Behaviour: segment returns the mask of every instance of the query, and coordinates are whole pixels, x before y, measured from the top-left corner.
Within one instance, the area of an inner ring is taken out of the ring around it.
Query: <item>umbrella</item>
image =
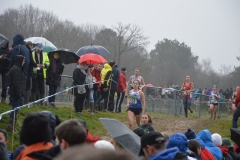
[[[88,62],[86,63],[91,65],[94,64],[101,64],[107,62],[107,60],[103,57],[99,55],[91,53],[87,54],[85,54],[81,56],[78,62],[79,64],[83,62]]]
[[[59,49],[57,49],[50,52],[49,53],[48,55],[50,59],[52,59],[54,54],[54,52],[58,52],[60,55],[59,57],[61,61],[65,64],[76,63],[78,62],[79,58],[75,53],[67,49],[61,48]]]
[[[80,48],[76,53],[78,56],[82,56],[82,55],[90,53],[102,55],[100,56],[108,56],[110,53],[107,49],[102,46],[95,45],[91,45],[89,46],[85,46]]]
[[[10,41],[4,36],[5,35],[0,34],[0,47],[1,47],[8,42]]]
[[[126,150],[129,152],[134,155],[138,155],[140,151],[141,142],[140,137],[133,132],[133,131],[128,128],[122,123],[119,121],[114,119],[104,118],[99,118],[100,121],[108,131],[112,137],[113,138]]]
[[[41,43],[44,45],[42,46],[49,46],[54,48],[57,49],[57,47],[51,42],[45,38],[41,37],[30,37],[24,40],[25,42],[30,41],[34,44]]]
[[[49,46],[43,46],[43,51],[48,53],[55,50],[56,48]]]

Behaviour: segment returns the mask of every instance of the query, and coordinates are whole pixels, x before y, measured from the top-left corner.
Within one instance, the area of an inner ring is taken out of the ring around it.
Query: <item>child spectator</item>
[[[201,158],[201,144],[196,140],[193,139],[189,140],[188,146],[189,150],[187,152],[188,156],[189,156],[198,160],[202,159]]]
[[[195,102],[196,112],[200,111],[199,110],[200,103],[199,98],[196,98]]]
[[[228,155],[229,153],[234,160],[235,160],[237,156],[236,152],[234,152],[233,145],[230,140],[229,138],[223,138],[222,141],[222,146],[224,146],[228,148]]]
[[[193,129],[189,128],[185,133],[185,137],[186,136],[188,140],[193,139],[196,137],[195,131]]]
[[[145,134],[151,132],[149,131],[154,131],[153,127],[150,125],[154,124],[152,122],[152,120],[149,114],[143,114],[142,117],[142,123],[139,128],[143,129]]]
[[[0,142],[4,143],[6,146],[8,142],[8,134],[5,130],[1,129],[0,130]],[[8,158],[9,160],[12,159],[12,153],[13,152],[9,151],[8,151],[7,155],[8,153]]]

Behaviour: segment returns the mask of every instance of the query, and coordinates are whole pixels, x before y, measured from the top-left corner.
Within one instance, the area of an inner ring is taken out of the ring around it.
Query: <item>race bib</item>
[[[130,98],[129,96],[130,102],[128,103],[133,104],[137,104],[137,98],[135,97],[130,96]]]

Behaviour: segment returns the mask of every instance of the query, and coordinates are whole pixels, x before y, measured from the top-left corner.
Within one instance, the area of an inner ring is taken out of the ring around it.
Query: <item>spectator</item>
[[[0,49],[0,72],[2,79],[2,86],[1,99],[1,103],[6,103],[7,92],[7,88],[6,75],[9,70],[11,59],[11,50],[9,48],[9,44],[8,42],[4,44],[3,45]]]
[[[0,143],[2,143],[6,146],[5,147],[7,147],[8,139],[8,134],[5,130],[1,129],[0,130]],[[11,160],[12,158],[12,152],[11,151],[7,151],[7,153],[6,155],[8,155],[8,159]],[[0,154],[0,159],[2,160],[3,158],[1,156],[1,152]],[[0,146],[2,146],[4,148],[4,146],[0,144]],[[7,150],[7,148],[5,149]]]
[[[94,147],[98,149],[106,149],[115,151],[115,149],[113,145],[108,141],[104,140],[98,140],[95,144],[94,142]]]
[[[3,160],[8,160],[8,152],[6,146],[3,142],[0,142],[0,159]],[[9,160],[10,160],[10,159],[9,158]]]
[[[32,51],[33,46],[32,42],[29,41],[25,43],[25,45],[27,48],[29,52],[29,59],[28,74],[26,84],[26,91],[24,97],[24,104],[28,104],[30,101],[31,92],[32,88],[32,82],[33,72],[33,68],[40,67],[40,66],[36,64],[33,60]]]
[[[201,159],[204,160],[215,160],[215,158],[212,154],[205,146],[204,142],[198,137],[196,137],[195,140],[197,140],[201,145]]]
[[[144,133],[146,134],[152,131],[154,131],[154,128],[152,126],[152,120],[149,114],[145,113],[143,113],[141,117],[142,121],[142,124],[138,127],[142,129],[143,129]]]
[[[44,115],[40,113],[30,113],[24,119],[20,134],[20,141],[26,146],[24,150],[21,151],[16,160],[32,160],[36,159],[35,154],[40,151],[41,152],[47,150],[53,146],[54,145],[50,142],[51,140],[51,131],[49,123],[47,116]]]
[[[99,88],[101,85],[101,71],[103,67],[103,65],[101,64],[97,64],[97,66],[92,68],[91,71],[90,71],[92,75],[95,79],[97,83],[93,85],[93,91],[94,105],[95,111],[98,111],[99,109],[97,105],[97,99],[98,99],[100,95],[99,94]]]
[[[73,74],[73,85],[82,85],[75,88],[73,89],[74,97],[75,95],[74,104],[75,110],[78,114],[83,115],[82,111],[83,109],[83,105],[86,93],[86,89],[84,85],[83,84],[85,83],[86,75],[87,74],[85,70],[86,70],[87,64],[86,62],[83,62],[80,64],[74,69]]]
[[[24,57],[20,55],[16,55],[14,65],[10,70],[8,73],[7,77],[8,85],[9,83],[9,88],[8,92],[11,97],[12,101],[12,109],[16,109],[15,108],[20,106],[20,98],[24,95],[25,89],[26,80],[23,69],[24,69],[23,67],[25,63],[25,57]],[[12,112],[11,112],[8,126],[8,130],[10,131],[14,131],[15,134],[17,134],[16,127],[17,117],[18,109],[17,109]]]
[[[231,139],[225,138],[223,138],[222,141],[222,146],[229,148],[228,149],[228,154],[231,155],[232,159],[235,160],[237,156],[236,152],[233,150],[233,145],[230,140]]]
[[[13,47],[11,61],[10,67],[12,67],[14,65],[15,59],[17,55],[21,55],[25,57],[24,72],[26,78],[28,76],[28,72],[29,62],[30,64],[29,59],[29,55],[28,51],[29,52],[27,48],[24,44],[24,38],[22,34],[16,34],[13,38],[13,42],[12,49]]]
[[[122,151],[115,151],[107,149],[98,149],[94,147],[90,146],[77,146],[68,150],[56,158],[55,160],[67,160],[65,159],[72,160],[136,160],[136,159],[126,152],[121,150]]]
[[[236,109],[233,116],[232,123],[233,128],[238,128],[238,124],[237,123],[240,116],[240,88],[238,88],[236,97],[235,102]]]
[[[122,68],[120,74],[120,76],[118,82],[117,98],[116,107],[115,112],[117,113],[121,113],[121,105],[124,99],[126,90],[126,75],[125,75],[127,71],[126,72],[126,68]]]
[[[109,94],[110,80],[112,76],[112,62],[111,65],[107,63],[103,65],[105,66],[104,67],[101,72],[101,94],[102,98],[99,98],[98,103],[97,101],[98,106],[101,104],[99,104],[103,98],[104,100],[104,111],[108,110],[107,109],[108,101]]]
[[[35,48],[36,49],[32,54],[34,62],[40,66],[40,68],[36,69],[34,69],[33,87],[32,94],[32,101],[33,101],[37,100],[36,96],[37,92],[40,96],[40,99],[43,99],[44,97],[45,91],[44,80],[46,77],[46,71],[50,64],[49,59],[47,53],[42,51],[43,50],[43,46],[40,42]],[[44,105],[41,103],[44,101],[40,102],[40,105]]]
[[[114,100],[115,94],[118,88],[118,81],[120,76],[120,72],[118,66],[117,67],[116,62],[112,61],[109,63],[112,68],[112,75],[110,87],[109,94],[108,110],[108,111],[113,112],[114,110],[114,103],[115,105]]]
[[[46,83],[49,87],[49,96],[54,95],[48,99],[49,103],[51,107],[56,108],[55,103],[55,96],[54,94],[56,93],[57,87],[60,87],[61,77],[62,72],[63,74],[64,67],[61,60],[59,58],[59,54],[61,53],[55,52],[54,51],[53,58],[49,60],[51,61],[51,62],[47,70],[46,75]]]
[[[195,139],[196,137],[195,131],[193,129],[189,128],[188,129],[185,133],[185,137],[186,136],[188,140]]]
[[[189,150],[187,151],[187,155],[191,157],[196,159],[197,160],[201,160],[201,144],[196,140],[193,139],[189,140],[188,146]]]
[[[169,149],[166,149],[165,140],[162,134],[154,131],[144,135],[141,139],[141,146],[139,156],[144,155],[146,159],[150,160],[165,159],[172,160],[179,159],[184,160],[188,160],[187,155],[179,151],[180,150],[176,147],[173,147]]]
[[[197,138],[198,136],[203,142],[205,146],[212,154],[215,158],[217,160],[222,160],[222,158],[223,158],[221,149],[215,146],[212,141],[211,134],[209,130],[205,129],[206,130],[202,130],[197,134]]]

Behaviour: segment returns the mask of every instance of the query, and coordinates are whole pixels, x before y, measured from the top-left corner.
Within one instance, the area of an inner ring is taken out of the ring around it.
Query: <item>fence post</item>
[[[177,93],[175,89],[174,91],[174,114],[176,117],[177,112],[176,114],[176,93]]]
[[[199,119],[200,117],[201,105],[202,97],[203,97],[200,93],[199,96],[199,102],[198,115]]]

